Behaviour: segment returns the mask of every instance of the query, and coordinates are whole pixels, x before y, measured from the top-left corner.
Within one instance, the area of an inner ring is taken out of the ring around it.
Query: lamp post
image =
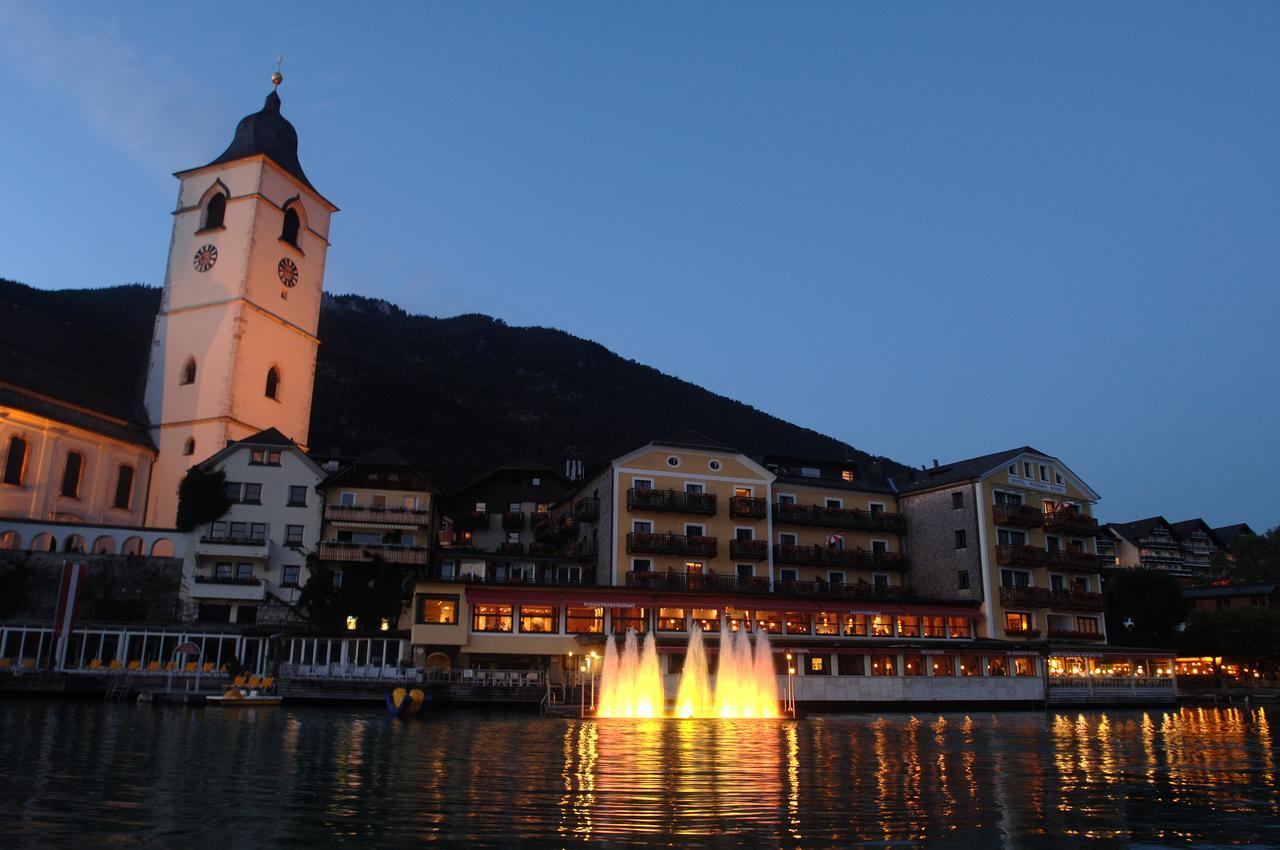
[[[590,703],[593,713],[596,707],[594,696],[594,683],[593,662],[598,656],[594,650],[590,652],[587,658],[588,677],[590,681],[591,694]]]
[[[796,672],[794,664],[792,662],[793,657],[791,652],[786,653],[787,669],[787,691],[786,708],[794,717],[795,713],[795,704],[793,678]]]
[[[580,718],[585,718],[586,698],[586,687],[582,684],[580,679]],[[588,665],[584,664],[579,667],[580,672],[585,673]]]

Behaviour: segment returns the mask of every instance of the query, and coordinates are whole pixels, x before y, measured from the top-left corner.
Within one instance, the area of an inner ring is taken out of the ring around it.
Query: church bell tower
[[[158,454],[153,471],[146,520],[148,526],[171,527],[176,519],[178,485],[189,468],[228,444],[271,427],[306,447],[318,342],[317,334],[330,216],[338,210],[311,185],[298,160],[296,130],[281,114],[281,98],[273,89],[262,110],[241,119],[229,148],[207,165],[175,173],[180,183],[162,299],[154,332],[144,400]],[[277,72],[272,78],[277,87],[283,78]]]

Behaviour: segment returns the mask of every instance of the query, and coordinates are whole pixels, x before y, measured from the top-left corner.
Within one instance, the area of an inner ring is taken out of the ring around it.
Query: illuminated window
[[[787,634],[810,634],[810,629],[809,614],[805,612],[787,611],[785,615],[786,629]]]
[[[417,623],[425,624],[455,625],[458,621],[458,596],[420,596]]]
[[[1026,632],[1030,630],[1030,618],[1028,614],[1015,612],[1006,612],[1005,617],[1006,623],[1005,627],[1007,632]]]
[[[872,656],[871,672],[872,676],[894,676],[898,675],[896,656],[883,655]]]
[[[662,607],[658,608],[658,617],[657,630],[669,632],[683,632],[687,630],[685,611],[683,608]]]
[[[983,675],[983,660],[981,656],[971,655],[965,655],[959,657],[959,674],[962,676],[979,676]]]
[[[490,604],[475,604],[472,609],[473,617],[472,630],[478,632],[511,632],[513,624],[512,605]]]
[[[725,612],[725,616],[731,631],[736,632],[744,629],[751,632],[750,612],[745,609],[740,609],[732,607],[726,607]]]
[[[1085,617],[1081,616],[1076,618],[1076,630],[1081,633],[1086,634],[1098,634],[1098,620],[1094,617]]]
[[[892,615],[876,614],[871,616],[871,636],[878,637],[888,637],[893,636],[894,630],[894,624]]]
[[[937,655],[933,656],[929,656],[927,660],[930,668],[930,674],[934,676],[954,676],[954,663],[952,657],[947,655]]]
[[[640,608],[617,608],[612,610],[611,616],[613,632],[617,635],[624,635],[629,630],[633,630],[642,635],[648,631],[648,609]]]
[[[1015,656],[1013,659],[1014,672],[1017,677],[1033,677],[1037,675],[1035,667],[1035,659],[1027,656]]]
[[[903,658],[903,675],[912,677],[925,676],[927,671],[926,670],[924,658],[920,653],[904,653]]]
[[[920,618],[916,615],[901,615],[898,619],[898,623],[899,635],[905,637],[919,637],[921,633],[920,628]]]
[[[568,606],[566,610],[566,633],[571,634],[604,634],[604,608],[597,607]]]
[[[824,655],[808,655],[806,658],[805,672],[810,675],[831,675],[831,667],[828,657]]]
[[[837,635],[839,631],[839,618],[837,614],[826,612],[820,612],[815,616],[814,627],[814,635]]]
[[[23,482],[27,447],[27,442],[19,436],[12,436],[9,441],[4,472],[3,482],[10,485],[21,486]]]
[[[846,614],[843,616],[842,631],[843,636],[867,636],[868,632],[868,618],[866,614]]]
[[[782,627],[780,615],[778,611],[758,610],[755,613],[757,627],[771,634],[778,634],[782,632]]]
[[[967,639],[972,637],[972,622],[970,618],[964,617],[950,617],[948,621],[949,629],[949,637],[953,639]]]
[[[1008,660],[1005,656],[991,656],[988,660],[988,667],[989,675],[995,677],[1006,677],[1009,675]]]
[[[720,627],[719,614],[718,609],[712,608],[694,608],[691,613],[692,621],[699,626],[705,631],[718,631]]]
[[[521,605],[520,610],[520,633],[546,633],[553,634],[559,631],[558,620],[559,606],[549,605]]]

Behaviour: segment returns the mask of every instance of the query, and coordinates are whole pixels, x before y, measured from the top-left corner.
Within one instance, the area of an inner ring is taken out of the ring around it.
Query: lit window
[[[475,604],[472,609],[473,617],[472,630],[479,632],[511,632],[513,624],[512,605],[492,604]]]
[[[658,631],[673,632],[683,632],[687,630],[685,612],[684,608],[660,607],[658,611],[658,622],[657,627]]]
[[[458,598],[451,596],[421,596],[418,611],[418,623],[426,624],[455,625],[458,621]]]
[[[930,673],[934,676],[954,676],[955,672],[952,656],[944,655],[929,656]]]
[[[786,628],[787,634],[809,634],[811,630],[809,620],[809,616],[807,612],[787,611],[785,615]]]
[[[899,615],[898,622],[899,635],[905,637],[919,637],[921,633],[920,620],[919,616],[915,615]]]
[[[648,609],[640,608],[619,608],[612,610],[611,616],[613,632],[618,635],[625,635],[628,630],[632,630],[642,635],[648,631]]]
[[[844,636],[860,636],[865,637],[868,633],[868,618],[866,614],[846,614],[843,619],[842,632]]]
[[[520,632],[525,633],[549,633],[553,634],[559,632],[558,619],[559,606],[549,605],[521,605],[520,610]]]
[[[920,653],[904,653],[903,658],[903,675],[911,677],[924,676],[927,674],[924,658]]]
[[[871,636],[878,637],[893,637],[894,629],[893,615],[876,614],[871,616]]]
[[[755,613],[757,627],[770,634],[779,634],[782,630],[782,623],[780,615],[778,611],[758,610]]]
[[[897,660],[896,656],[889,656],[873,656],[871,668],[873,676],[897,676]]]
[[[604,609],[599,607],[568,606],[566,610],[566,633],[571,634],[602,634],[604,630]]]
[[[720,626],[718,609],[710,608],[694,608],[691,612],[692,621],[699,626],[705,631],[718,631]]]

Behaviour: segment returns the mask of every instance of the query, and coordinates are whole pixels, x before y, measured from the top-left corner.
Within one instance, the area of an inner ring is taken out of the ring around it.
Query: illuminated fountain
[[[760,631],[753,645],[746,631],[733,632],[722,622],[720,633],[718,671],[713,683],[708,671],[707,653],[701,629],[695,627],[690,637],[676,696],[674,716],[683,718],[700,717],[742,718],[779,717],[779,699],[771,647],[767,634]],[[612,636],[607,639],[599,688],[597,717],[662,717],[665,712],[665,691],[658,663],[656,643],[653,632],[646,636],[642,652],[636,632],[629,630],[620,653]]]

